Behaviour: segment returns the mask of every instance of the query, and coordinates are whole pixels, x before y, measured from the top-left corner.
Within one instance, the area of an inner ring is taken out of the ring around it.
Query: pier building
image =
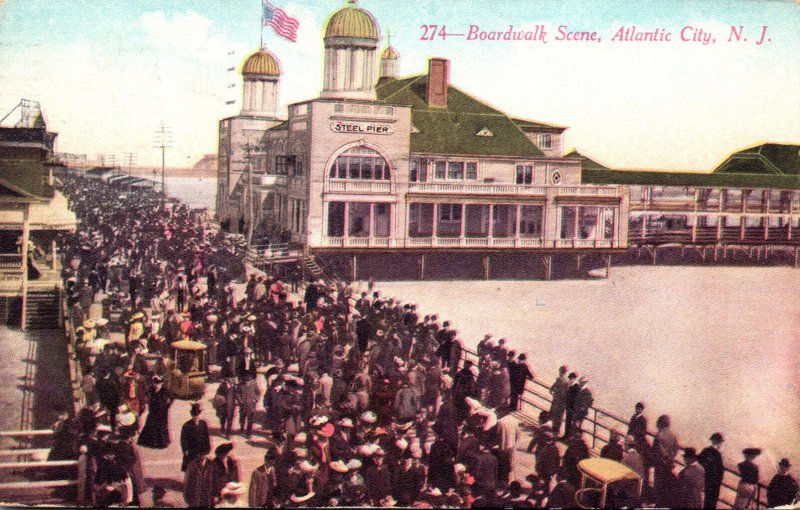
[[[325,60],[320,97],[288,105],[288,117],[279,123],[273,108],[243,114],[220,122],[218,219],[245,223],[252,202],[254,221],[276,224],[295,242],[316,253],[414,252],[423,264],[426,251],[493,253],[524,250],[544,255],[544,264],[555,251],[594,250],[610,253],[627,247],[628,198],[625,187],[614,185],[585,185],[581,178],[581,160],[562,157],[565,127],[511,116],[460,89],[450,81],[450,60],[431,57],[425,73],[404,77],[398,76],[400,51],[388,44],[377,56],[382,33],[378,22],[367,9],[351,4],[333,13],[326,23],[324,35]],[[264,48],[244,62],[245,106],[252,104],[253,87],[248,88],[252,60],[256,54],[278,60]],[[280,67],[274,65],[270,79],[277,83]],[[253,136],[262,128],[259,138],[247,138],[248,129]]]

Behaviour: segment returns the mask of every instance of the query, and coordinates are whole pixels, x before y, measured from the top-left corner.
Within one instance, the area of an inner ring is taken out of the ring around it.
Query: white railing
[[[550,191],[559,196],[606,196],[617,197],[622,195],[621,187],[615,186],[535,186],[510,184],[451,182],[410,182],[409,187],[410,192],[456,193],[471,194],[498,194],[534,196],[544,196]]]
[[[392,239],[388,237],[323,237],[322,245],[328,247],[381,247],[386,248],[392,245]]]
[[[614,186],[554,186],[555,193],[559,196],[610,196],[614,197],[621,196],[622,192],[620,187]]]
[[[388,237],[323,237],[321,246],[342,248],[349,247],[384,248],[395,247],[443,247],[452,248],[465,247],[469,248],[480,247],[519,248],[565,248],[569,249],[592,248],[614,248],[614,241],[610,239],[564,239],[548,240],[532,237],[506,237],[502,238],[476,237],[408,237],[404,240],[398,240]]]
[[[613,240],[607,239],[558,239],[556,242],[556,248],[613,248]]]
[[[334,192],[362,192],[383,193],[387,193],[391,192],[391,181],[368,180],[332,179],[329,179],[329,191]]]
[[[546,195],[546,187],[538,186],[507,184],[473,183],[448,182],[413,182],[409,184],[409,192],[461,193],[494,194],[529,195]]]

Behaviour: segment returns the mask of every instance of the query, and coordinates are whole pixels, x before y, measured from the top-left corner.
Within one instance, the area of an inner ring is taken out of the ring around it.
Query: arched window
[[[388,162],[375,150],[362,146],[349,148],[337,158],[330,167],[329,178],[350,179],[375,180],[390,180],[390,170]]]

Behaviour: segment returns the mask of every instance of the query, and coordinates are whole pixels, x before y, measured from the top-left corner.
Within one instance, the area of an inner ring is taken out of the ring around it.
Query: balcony
[[[326,247],[366,247],[387,248],[393,245],[393,239],[388,237],[323,237],[322,245]]]
[[[523,237],[513,238],[463,237],[411,237],[404,239],[398,239],[387,237],[323,237],[321,247],[344,248],[485,248],[530,248],[553,249],[581,249],[620,248],[619,243],[611,239],[567,239],[547,240],[540,238]]]
[[[547,187],[509,184],[474,183],[458,182],[411,182],[409,185],[409,192],[430,193],[476,194],[497,194],[520,195],[538,195],[545,196]]]
[[[618,197],[622,196],[622,186],[552,186],[556,194],[561,197]]]
[[[520,185],[508,183],[477,183],[441,181],[437,182],[409,182],[409,192],[415,193],[468,194],[492,194],[522,196],[546,196],[549,191],[558,196],[620,197],[623,193],[621,187],[615,186],[542,186]]]
[[[328,192],[348,192],[371,193],[391,193],[391,182],[387,180],[372,180],[338,179],[329,179],[328,184]]]

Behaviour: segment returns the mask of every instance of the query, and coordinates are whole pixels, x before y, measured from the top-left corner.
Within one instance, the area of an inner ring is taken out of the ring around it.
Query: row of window
[[[353,147],[335,159],[329,170],[329,177],[341,179],[378,180],[389,180],[391,176],[390,165],[377,151],[364,147]],[[444,160],[421,158],[411,160],[409,182],[426,182],[430,180],[447,181],[478,181],[478,160]],[[300,176],[305,175],[302,160],[295,155],[275,156],[275,162],[271,172],[277,175]],[[534,164],[516,164],[515,183],[519,185],[532,185],[536,180],[536,173]],[[555,171],[551,179],[553,185],[561,182],[561,173]]]

